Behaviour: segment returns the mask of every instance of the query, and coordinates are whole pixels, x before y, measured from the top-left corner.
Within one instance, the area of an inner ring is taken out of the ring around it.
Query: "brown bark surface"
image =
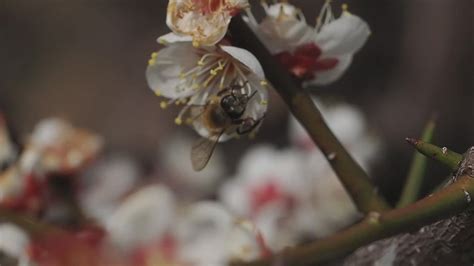
[[[381,265],[418,265],[422,266],[427,265],[452,266],[473,265],[474,261],[474,212],[467,212],[445,220],[424,227],[416,232],[409,234],[404,234],[391,238],[379,241],[359,249],[350,256],[345,259],[343,266]]]

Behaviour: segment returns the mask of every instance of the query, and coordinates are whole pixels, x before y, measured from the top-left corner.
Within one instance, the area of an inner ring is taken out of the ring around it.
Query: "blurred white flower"
[[[180,245],[178,256],[180,260],[184,265],[202,266],[222,266],[233,260],[241,260],[246,261],[259,258],[264,254],[265,249],[257,230],[248,222],[239,220],[235,217],[221,205],[215,202],[200,202],[192,205],[185,211],[178,221],[177,234],[177,238]]]
[[[249,5],[247,0],[169,0],[166,21],[172,31],[179,36],[187,37],[192,41],[194,46],[207,45],[213,45],[220,41],[225,35],[232,16],[236,15],[241,9],[245,8]]]
[[[306,166],[306,171],[311,174],[311,181],[308,185],[312,187],[314,191],[312,200],[318,211],[318,224],[320,228],[317,235],[322,236],[326,235],[348,224],[359,215],[352,201],[335,174],[320,151],[303,128],[295,118],[291,116],[290,121],[290,130],[289,134],[293,144],[306,154],[304,163]],[[369,129],[363,113],[355,107],[347,104],[342,103],[328,106],[323,104],[318,101],[315,101],[323,116],[331,129],[348,151],[363,168],[369,170],[371,163],[375,160],[380,148],[380,141]]]
[[[78,170],[95,157],[102,148],[102,139],[98,136],[92,133],[82,129],[75,128],[69,123],[64,120],[57,118],[49,118],[43,120],[38,123],[28,141],[24,155],[22,155],[22,168],[27,169],[32,169],[36,167],[39,172],[46,173],[54,172],[67,173]]]
[[[17,153],[17,151],[10,138],[7,127],[6,122],[1,112],[0,115],[0,171],[2,167],[3,166],[9,163],[16,157]]]
[[[127,156],[119,155],[114,155],[103,158],[84,173],[81,177],[82,187],[79,196],[83,210],[87,215],[92,217],[99,221],[104,221],[111,215],[120,202],[121,199],[137,185],[141,176],[139,167],[135,161]]]
[[[313,226],[307,228],[308,223],[303,223],[301,216],[313,218],[316,211],[310,207],[312,187],[308,185],[311,181],[304,169],[304,154],[294,150],[279,151],[270,147],[262,146],[253,149],[245,155],[238,168],[236,176],[221,187],[219,193],[221,201],[239,216],[250,218],[261,231],[266,242],[273,250],[278,250],[286,246],[295,244],[302,235],[311,231]]]
[[[20,173],[17,168],[11,166],[10,168],[0,173],[0,205],[6,201],[10,199],[17,198],[22,193],[24,185],[23,177]]]
[[[173,136],[165,143],[160,147],[160,163],[164,169],[167,182],[172,184],[172,186],[179,195],[181,199],[193,199],[200,198],[214,192],[218,183],[226,172],[223,155],[219,150],[214,150],[213,158],[203,170],[198,172],[193,170],[192,165],[190,160],[182,160],[189,157],[189,148],[193,143],[192,139],[187,136],[178,133]]]
[[[216,135],[210,129],[202,115],[206,106],[219,103],[220,92],[232,85],[240,86],[238,91],[249,98],[242,118],[251,118],[256,121],[262,120],[267,108],[267,97],[266,83],[262,67],[254,56],[246,50],[230,46],[218,46],[195,48],[188,42],[176,42],[153,54],[149,62],[146,75],[149,87],[158,95],[170,99],[168,102],[162,102],[161,107],[166,108],[170,103],[185,104],[175,121],[178,124],[186,123],[192,125],[200,135],[207,138]],[[237,135],[234,129],[224,132],[219,140],[223,141]]]
[[[343,5],[343,12],[339,18],[334,17],[330,3],[331,1],[327,0],[319,14],[317,24],[315,28],[308,26],[301,12],[288,3],[278,3],[270,6],[264,5],[267,16],[260,24],[249,12],[247,22],[267,47],[293,75],[305,81],[303,85],[324,85],[335,81],[341,77],[352,61],[352,57],[365,43],[370,33],[369,26],[361,18],[350,13],[347,9],[347,5]]]
[[[315,104],[317,105],[329,127],[341,142],[356,160],[359,163],[367,170],[370,163],[375,157],[381,145],[380,141],[369,128],[363,113],[354,106],[342,103],[330,105],[326,105],[315,99],[314,100]],[[290,119],[289,135],[292,142],[295,146],[303,149],[310,153],[315,152],[322,156],[310,137],[305,130],[293,116]],[[320,160],[322,163],[326,160]]]
[[[3,253],[13,258],[17,258],[18,259],[24,255],[27,247],[30,242],[28,235],[22,229],[17,226],[13,224],[5,223],[0,223],[0,253]]]
[[[136,247],[155,241],[165,236],[175,221],[175,212],[176,204],[174,194],[166,187],[162,185],[150,185],[134,193],[125,199],[123,203],[108,218],[105,223],[105,227],[109,234],[111,242],[125,250],[131,250]]]

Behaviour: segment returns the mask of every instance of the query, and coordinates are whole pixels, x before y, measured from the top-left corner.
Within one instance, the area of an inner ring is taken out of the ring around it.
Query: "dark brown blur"
[[[167,0],[0,0],[0,109],[5,112],[17,136],[23,136],[29,132],[37,121],[48,116],[59,116],[70,120],[76,125],[93,129],[103,135],[108,149],[131,153],[145,162],[154,161],[159,144],[176,130],[186,130],[192,135],[191,130],[175,126],[173,120],[176,110],[160,110],[158,99],[147,86],[144,73],[149,54],[160,47],[155,41],[158,36],[168,32],[165,22]],[[472,0],[349,0],[349,10],[365,19],[371,27],[373,33],[365,47],[356,56],[353,64],[341,80],[328,87],[316,88],[316,94],[331,98],[339,98],[362,108],[375,132],[379,134],[386,145],[380,164],[376,166],[374,174],[383,191],[392,201],[396,199],[413,151],[404,141],[404,137],[417,137],[427,119],[435,112],[438,116],[435,143],[462,152],[474,143],[473,33]],[[280,146],[286,143],[287,125],[287,112],[278,97],[274,95],[267,118],[257,139],[261,142],[274,142]],[[223,145],[231,168],[244,148],[253,143],[246,141],[233,141]],[[295,1],[289,1],[302,8],[309,21],[313,21],[324,1]],[[442,168],[430,163],[429,179],[436,182],[448,173]],[[338,15],[343,1],[335,0],[333,4]],[[435,183],[426,185],[426,191]]]

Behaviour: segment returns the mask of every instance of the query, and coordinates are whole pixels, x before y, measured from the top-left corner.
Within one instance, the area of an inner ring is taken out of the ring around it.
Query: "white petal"
[[[119,200],[129,192],[131,191],[141,177],[138,164],[130,158],[125,156],[114,155],[114,156],[107,157],[99,162],[86,172],[81,178],[82,183],[84,183],[84,189],[80,195],[81,204],[85,212],[92,217],[100,221],[105,221],[113,212],[119,203]]]
[[[61,119],[57,118],[49,118],[40,121],[36,126],[31,136],[30,140],[32,144],[42,148],[48,146],[55,146],[59,140],[63,140],[73,133],[73,129],[72,125]]]
[[[287,3],[278,3],[276,4],[270,5],[269,7],[265,9],[265,11],[267,15],[273,18],[277,18],[281,16],[294,17],[295,17],[297,13],[297,9],[292,5]]]
[[[200,58],[194,51],[194,47],[189,43],[176,43],[160,50],[154,59],[153,55],[146,70],[146,76],[149,87],[158,94],[166,98],[175,99],[187,97],[192,95],[197,92],[192,88],[191,84],[187,84],[187,80],[180,78],[180,75],[190,69],[195,67]]]
[[[246,66],[261,79],[265,79],[265,75],[262,66],[254,55],[248,51],[244,49],[232,46],[220,46],[222,50],[229,54],[236,59]]]
[[[11,257],[18,258],[24,253],[27,246],[29,242],[29,237],[22,229],[15,225],[11,224],[3,223],[5,224],[0,224],[0,253],[4,253]]]
[[[175,210],[175,201],[174,196],[168,188],[158,185],[154,185],[142,189],[128,197],[122,205],[116,210],[114,214],[110,215],[106,225],[110,237],[113,243],[125,249],[129,249],[138,245],[143,244],[158,239],[163,236],[173,223]]]
[[[368,24],[358,16],[353,15],[348,12],[343,12],[340,18],[336,19],[330,23],[323,26],[320,32],[315,35],[315,42],[322,50],[324,56],[337,56],[347,54],[352,54],[358,51],[365,43],[371,33]]]
[[[179,251],[179,258],[186,263],[192,263],[192,265],[206,266],[209,265],[223,265],[227,258],[225,245],[228,233],[232,227],[233,218],[229,212],[221,205],[215,202],[201,202],[191,205],[189,208],[179,220],[177,231],[178,240],[182,245]]]
[[[352,55],[350,54],[340,56],[336,57],[339,61],[335,67],[329,70],[320,71],[316,72],[315,77],[313,80],[307,81],[303,83],[304,88],[305,87],[313,85],[326,85],[331,83],[339,79],[345,72],[350,65],[352,61]]]
[[[233,14],[233,9],[238,10],[248,6],[248,1],[222,1],[221,4],[225,5],[225,10],[224,7],[208,12],[203,12],[200,8],[199,3],[192,3],[195,1],[190,1],[170,0],[168,5],[166,22],[169,28],[175,33],[185,35],[192,36],[193,41],[196,45],[211,46],[216,44],[224,37]]]
[[[230,261],[237,261],[235,260],[246,261],[254,260],[259,258],[262,253],[262,248],[261,244],[258,239],[258,232],[254,225],[250,221],[244,220],[240,220],[242,221],[235,222],[230,232],[228,237],[228,241],[226,241],[226,248]]]
[[[183,35],[179,35],[172,32],[169,33],[161,36],[157,39],[157,43],[165,45],[172,44],[178,42],[190,42],[192,41],[192,37],[191,36]]]
[[[285,51],[290,51],[294,49],[298,46],[311,41],[314,35],[314,30],[305,23],[307,22],[295,19],[279,21],[267,16],[256,29],[256,34],[269,50],[273,54]]]
[[[23,192],[25,184],[24,176],[20,172],[17,167],[11,167],[0,174],[0,202],[13,198],[17,197]]]

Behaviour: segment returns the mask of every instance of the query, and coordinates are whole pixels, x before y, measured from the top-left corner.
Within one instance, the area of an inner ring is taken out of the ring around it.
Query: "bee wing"
[[[212,137],[211,139],[203,138],[200,139],[193,144],[191,151],[191,160],[194,171],[200,171],[205,168],[211,157],[220,137],[224,131],[222,131],[217,135]]]

